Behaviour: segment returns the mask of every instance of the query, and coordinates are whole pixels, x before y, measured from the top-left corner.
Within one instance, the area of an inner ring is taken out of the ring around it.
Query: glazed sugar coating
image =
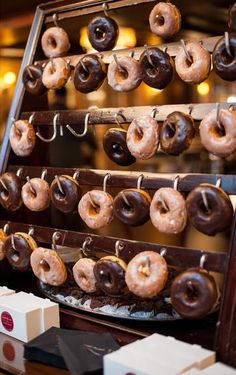
[[[112,61],[109,65],[107,75],[108,80],[108,84],[115,90],[121,92],[127,92],[136,89],[140,84],[142,80],[142,74],[140,66],[138,61],[133,58],[125,56],[117,57],[119,65],[117,65],[116,61]]]
[[[13,152],[18,156],[24,157],[29,156],[32,152],[34,148],[36,139],[34,128],[30,122],[26,120],[17,120],[12,126],[10,132],[9,139]]]
[[[22,187],[22,191],[21,193],[22,199],[26,207],[33,211],[42,211],[46,209],[49,205],[50,203],[49,184],[44,180],[40,178],[33,178]],[[34,192],[32,190],[33,188]]]
[[[96,291],[97,290],[96,285],[96,280],[94,274],[94,267],[96,262],[93,260],[89,258],[80,258],[73,267],[73,274],[75,281],[80,288],[84,291],[88,293],[92,293]]]
[[[161,37],[166,38],[171,37],[179,31],[181,26],[181,15],[177,7],[170,3],[160,2],[155,5],[150,14],[149,19],[150,28],[153,33]]]
[[[70,44],[68,35],[65,30],[60,27],[51,27],[45,31],[42,37],[41,44],[45,55],[50,58],[51,57],[58,57],[64,55],[70,48]]]

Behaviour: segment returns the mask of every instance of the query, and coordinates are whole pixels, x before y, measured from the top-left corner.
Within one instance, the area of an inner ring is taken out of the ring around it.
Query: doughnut
[[[75,67],[73,75],[73,78],[75,89],[83,93],[88,93],[97,90],[102,84],[106,76],[106,66],[102,59],[97,56],[93,54],[85,56],[79,61]]]
[[[48,57],[58,57],[66,54],[70,48],[70,44],[68,35],[64,29],[60,27],[51,27],[44,32],[41,41],[41,43],[44,54]]]
[[[163,51],[156,47],[151,47],[147,49],[149,50],[143,52],[140,57],[139,63],[141,68],[142,74],[142,79],[145,83],[151,87],[158,89],[163,89],[171,82],[173,75],[174,70],[173,65],[173,61],[169,54]]]
[[[119,258],[115,256],[107,256],[102,258],[97,261],[94,267],[94,274],[99,287],[105,293],[109,295],[119,295],[123,294],[126,290],[125,275],[127,266],[125,262]]]
[[[77,261],[73,267],[73,275],[76,283],[81,289],[87,293],[92,293],[96,291],[97,289],[96,284],[96,280],[94,274],[94,267],[96,262],[94,260],[87,258],[82,258]]]
[[[194,122],[192,116],[178,111],[175,111],[169,114],[161,127],[160,134],[160,144],[162,151],[172,155],[178,155],[190,147],[195,134]]]
[[[113,220],[113,197],[109,193],[99,190],[93,190],[83,195],[79,203],[78,208],[79,213],[82,219],[86,224],[89,228],[96,229],[102,228],[108,224]]]
[[[74,211],[78,208],[77,207],[81,194],[80,188],[78,183],[75,179],[70,176],[66,175],[60,175],[62,176],[58,176],[63,192],[61,192],[57,182],[57,181],[56,177],[52,182],[50,188],[50,194],[51,200],[54,206],[59,210],[64,213],[69,213]]]
[[[4,244],[7,238],[7,234],[3,231],[5,230],[0,229],[0,261],[4,259],[5,255],[4,246]]]
[[[30,155],[34,149],[36,138],[34,129],[31,123],[27,120],[18,120],[13,123],[13,124],[10,130],[9,140],[13,151],[17,156],[25,157]]]
[[[142,225],[149,220],[149,213],[151,198],[148,193],[143,190],[139,189],[126,189],[121,192],[115,197],[114,202],[114,214],[120,221],[129,226],[137,226]],[[125,196],[127,203],[125,200],[123,196]]]
[[[91,21],[88,26],[88,38],[93,48],[98,51],[105,51],[112,50],[114,47],[116,43],[118,37],[119,31],[118,26],[114,19],[111,18],[106,16],[98,16],[91,20]]]
[[[14,249],[12,243],[12,237],[8,236],[4,244],[3,248],[7,259],[11,266],[15,269],[22,271],[26,271],[30,270],[30,257],[33,251],[37,248],[37,244],[31,236],[26,233],[21,232],[17,232],[13,235],[14,239]]]
[[[232,33],[230,34],[229,35],[229,42],[231,54],[233,56],[231,56],[227,53],[225,41],[225,37],[222,37],[217,43],[214,49],[212,56],[213,68],[217,75],[221,77],[223,80],[230,81],[235,81],[236,79],[236,33]]]
[[[177,7],[171,3],[160,2],[155,5],[151,12],[149,16],[149,21],[151,32],[160,37],[165,38],[170,38],[180,30],[181,26],[181,15]]]
[[[199,42],[192,41],[186,43],[186,49],[192,61],[191,63],[187,58],[184,48],[180,48],[176,56],[175,61],[176,72],[182,80],[188,83],[192,83],[196,84],[200,83],[205,80],[208,76],[210,72],[211,66],[211,58],[208,50],[203,47]]]
[[[61,89],[66,83],[70,75],[70,69],[71,71],[69,64],[62,58],[57,58],[52,61],[48,62],[44,69],[42,77],[42,81],[45,87],[49,89]]]
[[[112,161],[121,166],[128,166],[134,163],[135,163],[136,159],[134,157],[130,152],[127,146],[126,139],[127,135],[127,131],[125,129],[111,128],[105,134],[103,138],[103,144],[104,150],[107,155]]]
[[[156,152],[158,147],[159,141],[159,133],[158,124],[156,120],[152,116],[148,115],[144,115],[140,117],[133,120],[130,125],[127,132],[127,146],[130,152],[135,158],[144,160],[152,157]]]
[[[168,277],[168,270],[166,262],[164,258],[159,254],[152,251],[144,251],[136,255],[128,264],[125,277],[125,280],[129,290],[134,294],[140,297],[145,298],[151,298],[157,295],[164,287]]]
[[[236,31],[236,3],[235,3],[229,8],[228,17],[228,26],[231,32],[232,31]]]
[[[32,211],[42,211],[46,209],[49,205],[50,203],[50,190],[49,185],[46,181],[41,178],[34,178],[30,180],[30,181],[23,185],[21,194],[23,203],[24,203],[26,207]]]
[[[171,302],[174,308],[183,318],[192,319],[201,319],[212,311],[216,303],[217,299],[217,289],[215,281],[213,277],[209,273],[204,270],[200,269],[191,269],[182,273],[175,278],[171,286]]]
[[[7,191],[2,184],[1,182],[0,185],[0,201],[1,205],[7,210],[10,211],[15,211],[20,208],[21,204],[22,204],[21,195],[22,181],[20,177],[19,177],[15,174],[11,172],[7,172],[2,175],[1,175],[0,179],[4,184],[7,189]]]
[[[43,248],[44,247],[37,247],[32,253],[30,257],[30,262],[32,270],[36,277],[44,283],[54,286],[58,286],[62,284],[66,281],[67,277],[67,272],[66,267],[62,260],[55,250]]]
[[[220,157],[226,157],[230,155],[236,151],[236,112],[228,109],[219,109],[219,124],[217,121],[217,111],[218,110],[214,109],[206,115],[202,121],[201,121],[199,129],[201,142],[206,149],[211,153]]]
[[[164,233],[175,234],[180,233],[185,228],[187,220],[187,213],[184,199],[181,193],[176,190],[172,188],[161,188],[156,191],[153,197],[150,207],[150,218],[152,223],[159,231]]]
[[[24,69],[23,76],[22,78],[24,87],[26,91],[33,95],[43,95],[47,90],[45,86],[43,85],[42,80],[43,69],[39,66],[33,65],[29,65]]]
[[[205,183],[201,184],[190,192],[186,200],[186,205],[188,217],[193,226],[199,231],[205,234],[212,236],[219,232],[223,232],[224,230],[229,229],[232,222],[233,216],[233,207],[231,202],[227,194],[220,188],[210,184]],[[204,193],[208,204],[208,210],[204,204],[203,195]]]
[[[142,74],[140,66],[138,61],[131,57],[124,56],[120,57],[117,57],[118,65],[116,61],[113,61],[109,64],[107,73],[108,83],[114,90],[121,92],[128,92],[137,88],[140,84],[142,80]]]

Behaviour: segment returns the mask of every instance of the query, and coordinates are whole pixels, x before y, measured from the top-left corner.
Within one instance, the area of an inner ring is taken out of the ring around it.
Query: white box
[[[4,365],[8,368],[16,370],[21,371],[21,373],[25,373],[25,367],[23,355],[24,353],[24,347],[22,342],[14,338],[7,336],[4,334],[0,333],[0,363],[0,367],[4,367]],[[1,366],[2,363],[3,365],[3,366]]]
[[[9,295],[14,294],[15,292],[14,290],[10,289],[5,286],[1,286],[0,289],[0,296]]]
[[[236,375],[236,369],[228,366],[222,363],[218,362],[213,365],[207,368],[203,371],[200,373],[203,375]]]

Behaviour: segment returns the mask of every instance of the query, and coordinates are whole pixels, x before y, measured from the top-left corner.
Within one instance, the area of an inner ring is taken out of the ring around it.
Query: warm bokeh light
[[[208,83],[207,82],[203,82],[197,85],[197,92],[201,95],[203,96],[208,94],[210,90],[210,87]]]
[[[143,86],[146,93],[146,95],[150,96],[148,97],[153,97],[157,95],[159,95],[164,91],[162,90],[156,89],[151,87],[147,85],[145,85]]]
[[[13,72],[8,72],[4,74],[3,79],[4,83],[7,85],[13,85],[15,83],[16,79],[16,74]]]
[[[232,96],[234,95],[230,96],[227,98],[227,102],[230,103],[236,103],[236,96]]]

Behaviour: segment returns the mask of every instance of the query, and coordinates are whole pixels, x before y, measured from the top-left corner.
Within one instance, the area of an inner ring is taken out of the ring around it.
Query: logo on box
[[[3,311],[1,315],[1,322],[3,326],[6,330],[10,332],[12,331],[14,327],[14,323],[12,317],[7,311]]]

